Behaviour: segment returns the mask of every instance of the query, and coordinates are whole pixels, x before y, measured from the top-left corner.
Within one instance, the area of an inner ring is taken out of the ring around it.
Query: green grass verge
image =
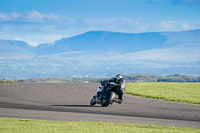
[[[0,80],[0,83],[20,83],[17,81],[8,81],[10,80],[4,81]]]
[[[200,83],[186,83],[168,82],[139,82],[135,83],[127,83],[125,93],[130,95],[143,97],[145,98],[149,98],[162,100],[169,101],[179,102],[183,103],[196,104],[200,105]]]
[[[77,121],[73,122],[55,121],[48,121],[34,120],[16,119],[4,118],[0,118],[0,132],[3,133],[27,133],[31,132],[40,133],[49,133],[53,132],[58,133],[86,133],[103,133],[107,132],[112,133],[125,133],[129,132],[134,133],[132,132],[143,133],[147,133],[145,132],[152,133],[196,133],[200,133],[200,129],[182,128],[175,127],[159,126],[138,125],[130,124],[125,124],[94,122],[89,122]]]

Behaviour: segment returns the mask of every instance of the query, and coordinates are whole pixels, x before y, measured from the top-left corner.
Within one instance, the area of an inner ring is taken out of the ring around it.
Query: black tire
[[[103,100],[101,103],[101,105],[105,107],[109,105],[115,98],[115,93],[114,92],[110,92],[108,95],[107,99]]]
[[[95,96],[91,99],[90,104],[92,106],[94,106],[96,103]]]

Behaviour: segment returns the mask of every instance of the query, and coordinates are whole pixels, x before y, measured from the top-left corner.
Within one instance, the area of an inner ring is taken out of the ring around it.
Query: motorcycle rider
[[[102,81],[101,83],[105,83],[103,82],[107,83],[106,87],[101,87],[101,91],[100,89],[96,91],[98,92],[103,91],[101,92],[105,92],[108,86],[109,87],[116,88],[117,91],[116,92],[118,96],[118,99],[116,99],[116,102],[120,104],[123,102],[124,97],[123,93],[124,95],[125,87],[126,87],[125,83],[125,79],[119,74],[117,74],[116,77],[115,77],[111,79]]]
[[[123,102],[124,97],[123,93],[124,95],[125,87],[126,87],[125,83],[125,79],[119,74],[117,74],[116,77],[113,78],[107,81],[112,82],[115,84],[111,84],[112,87],[116,87],[117,91],[118,99],[119,97],[118,101],[115,101],[120,104]],[[108,86],[110,86],[110,85],[109,83]]]

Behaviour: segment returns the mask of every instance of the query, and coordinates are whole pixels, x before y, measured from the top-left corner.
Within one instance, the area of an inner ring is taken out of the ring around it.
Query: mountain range
[[[116,73],[125,73],[123,74],[133,73],[168,74],[178,73],[183,74],[193,74],[197,75],[200,74],[200,30],[192,30],[188,31],[166,32],[133,33],[126,33],[103,31],[91,31],[71,37],[58,40],[51,44],[41,44],[36,47],[31,46],[23,41],[7,40],[0,40],[0,78],[12,78],[16,79],[23,78],[46,77],[71,77],[76,76],[83,77],[88,76],[92,77],[107,76],[111,76]]]

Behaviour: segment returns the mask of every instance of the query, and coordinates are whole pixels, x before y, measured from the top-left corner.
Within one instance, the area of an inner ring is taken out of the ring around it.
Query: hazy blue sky
[[[43,43],[49,43],[64,37],[68,37],[90,31],[95,31],[99,30],[120,32],[133,33],[151,32],[170,31],[180,31],[185,30],[200,29],[200,0],[0,0],[0,39],[18,40],[22,40],[34,46]]]

